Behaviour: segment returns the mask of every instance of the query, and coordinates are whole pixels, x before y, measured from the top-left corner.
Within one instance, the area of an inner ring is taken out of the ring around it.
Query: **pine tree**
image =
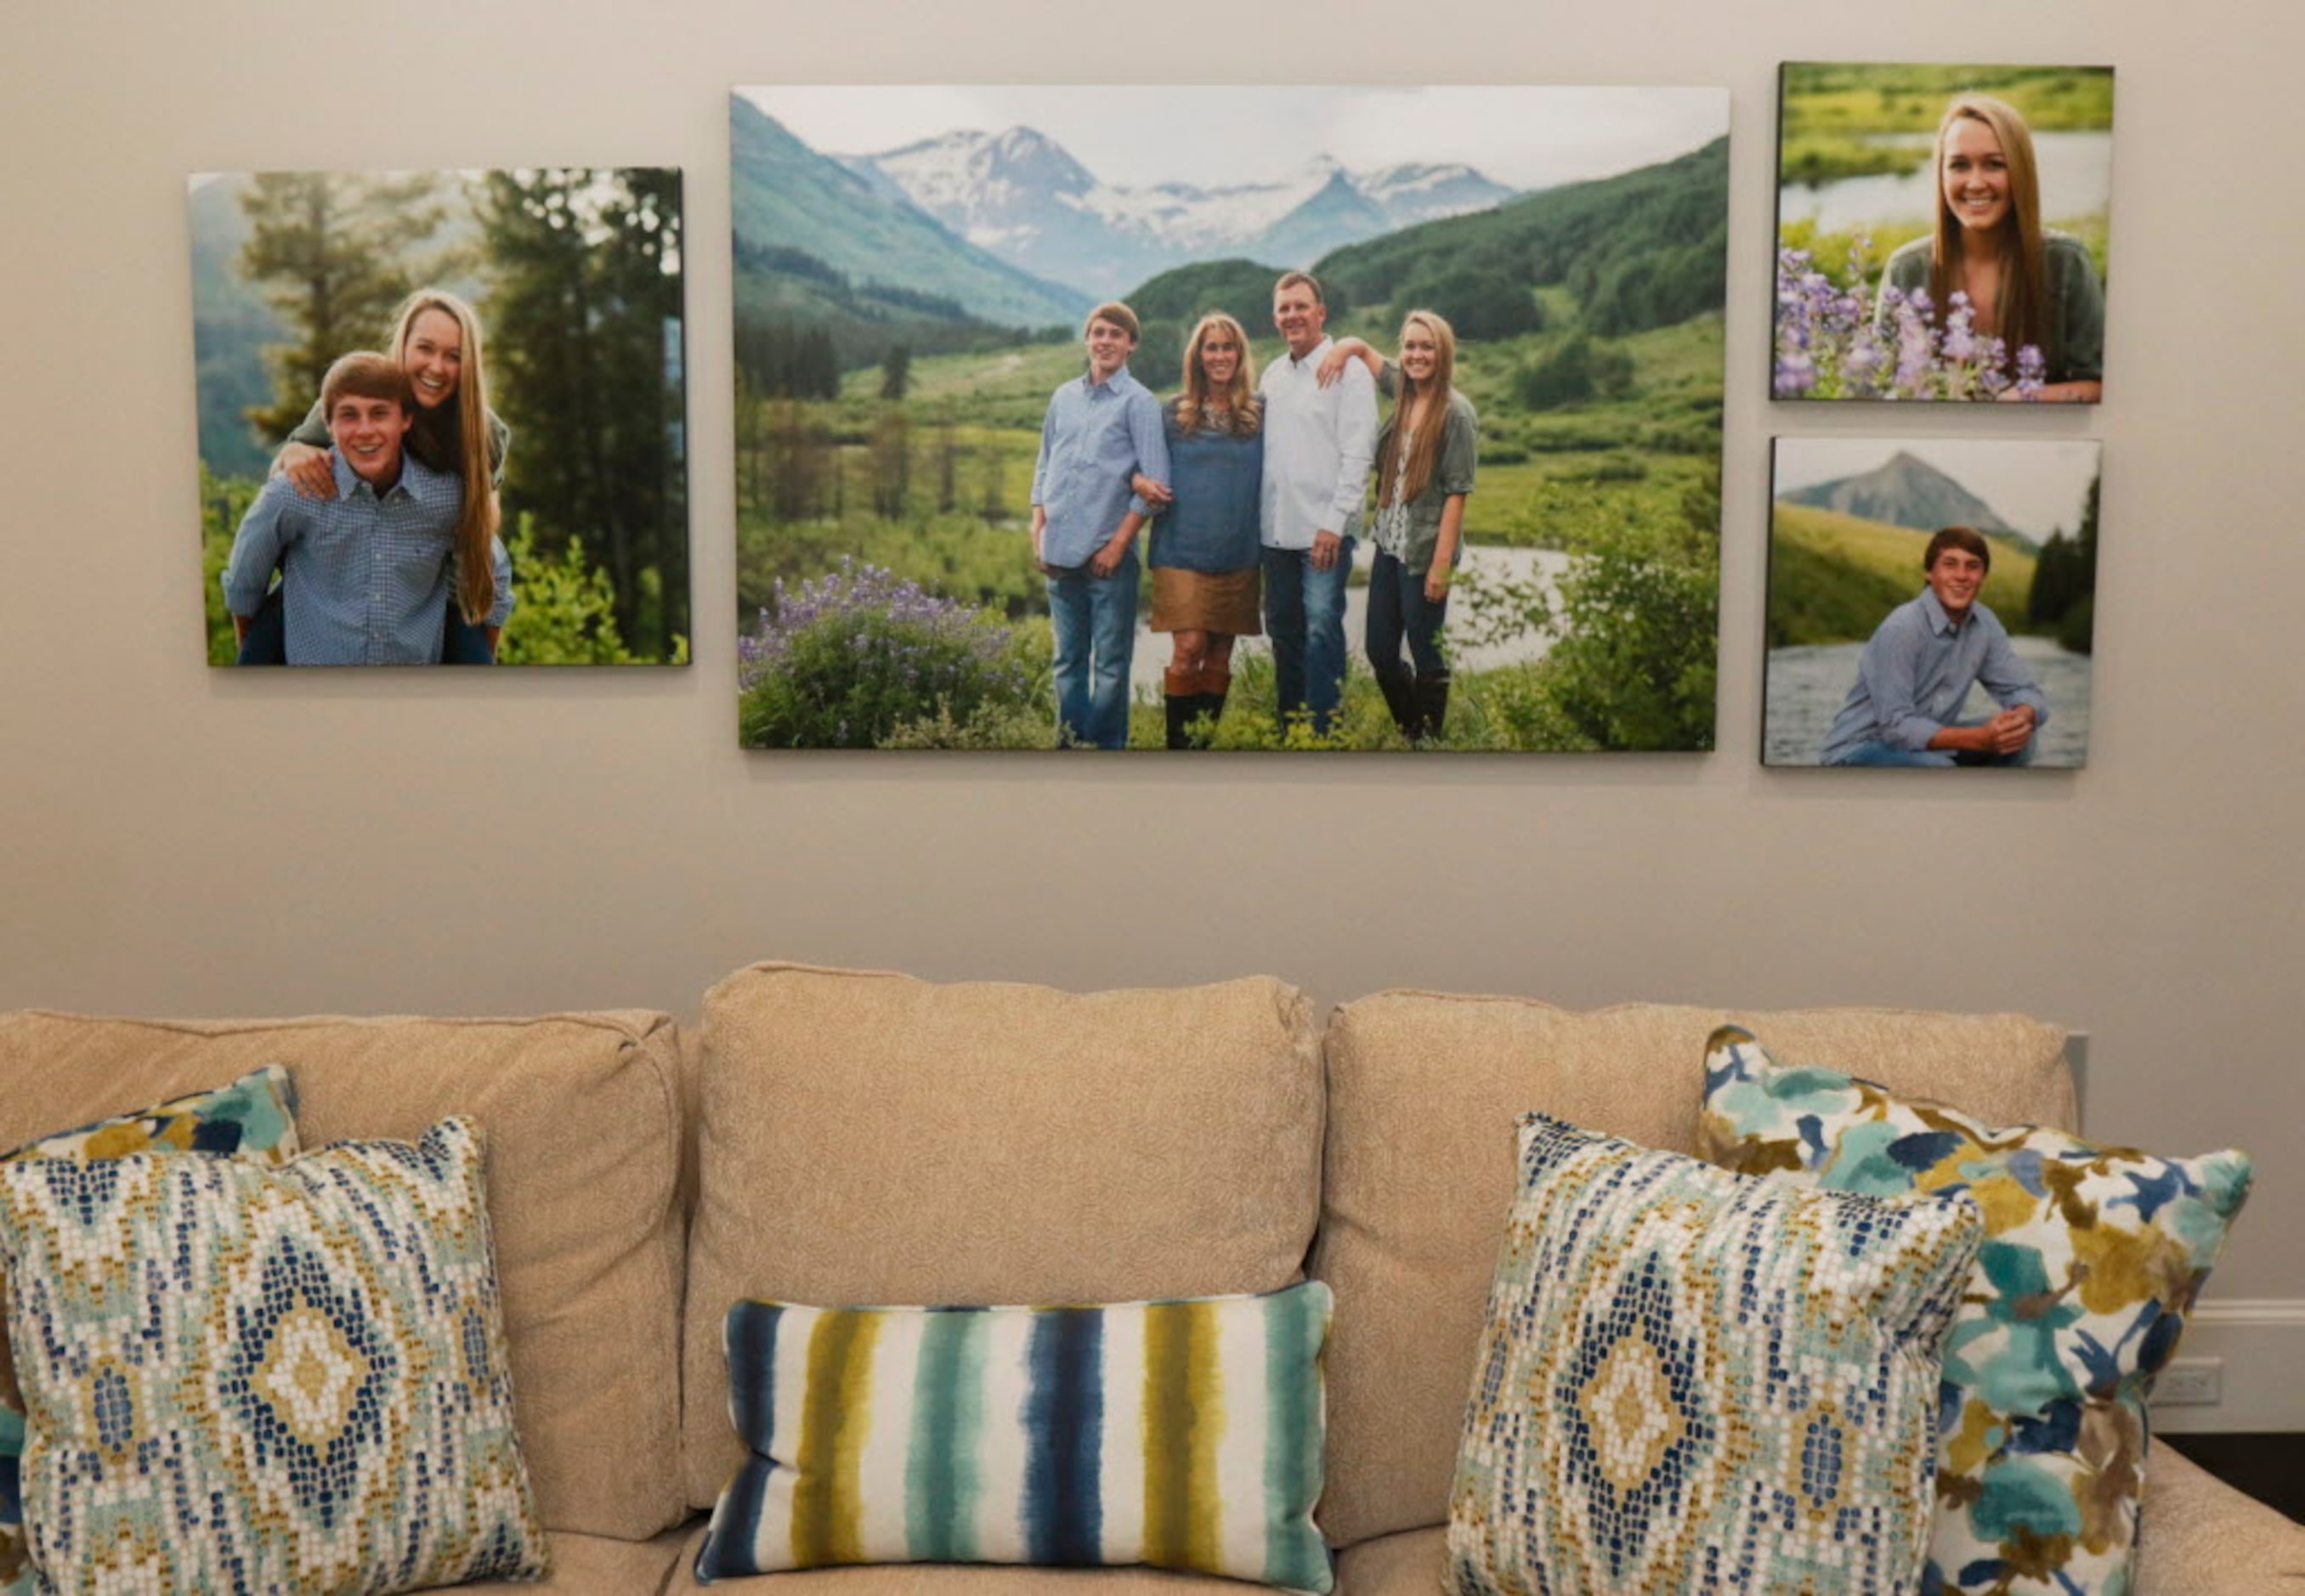
[[[387,335],[392,311],[419,279],[415,256],[445,217],[433,174],[378,175],[332,173],[259,174],[240,200],[252,229],[239,255],[238,268],[261,293],[293,335],[293,342],[268,347],[264,354],[274,382],[272,403],[250,407],[245,414],[270,443],[278,443],[305,418],[330,364],[343,353],[379,346]]]

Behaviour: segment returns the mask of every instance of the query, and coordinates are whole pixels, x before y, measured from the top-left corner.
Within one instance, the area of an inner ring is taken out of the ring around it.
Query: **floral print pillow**
[[[1986,1214],[1986,1237],[1947,1346],[1940,1409],[1936,1518],[1923,1591],[2018,1596],[2124,1596],[2129,1588],[2148,1438],[2146,1402],[2154,1377],[2166,1363],[2251,1184],[2252,1164],[2238,1150],[2171,1160],[2037,1126],[1991,1127],[1943,1105],[1898,1098],[1882,1087],[1831,1068],[1780,1065],[1747,1031],[1731,1025],[1708,1040],[1700,1149],[1716,1165],[1751,1175],[1782,1170],[1833,1190],[1876,1194],[1966,1192]]]

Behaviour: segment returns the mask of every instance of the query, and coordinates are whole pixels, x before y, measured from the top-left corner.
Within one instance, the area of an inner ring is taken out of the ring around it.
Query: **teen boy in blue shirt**
[[[1159,403],[1126,369],[1139,338],[1139,320],[1127,305],[1109,301],[1092,311],[1083,327],[1089,369],[1054,392],[1046,413],[1032,489],[1034,560],[1045,576],[1053,630],[1059,746],[1126,747],[1132,658],[1141,564],[1134,544],[1150,506],[1131,496],[1130,480],[1136,472],[1165,484],[1170,469]]]
[[[404,449],[413,414],[413,396],[400,364],[383,354],[363,352],[343,356],[329,368],[321,403],[331,430],[337,496],[327,501],[301,497],[285,475],[268,481],[237,531],[221,584],[238,633],[243,636],[263,601],[272,570],[279,568],[288,665],[404,665],[438,662],[461,496],[461,478],[426,468]]]
[[[2031,674],[2016,656],[1999,619],[1978,598],[1990,569],[1990,545],[1975,529],[1951,526],[1935,533],[1925,552],[1926,590],[1889,614],[1860,654],[1858,676],[1824,743],[1820,761],[1829,766],[2028,765],[2033,760],[2037,731],[2048,718],[2048,705]],[[1955,720],[1973,685],[1981,683],[2001,710],[1981,722]]]

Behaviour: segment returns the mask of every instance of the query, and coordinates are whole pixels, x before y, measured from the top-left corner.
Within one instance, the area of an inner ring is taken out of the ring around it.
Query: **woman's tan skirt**
[[[1204,631],[1249,636],[1262,635],[1260,610],[1260,574],[1257,567],[1214,574],[1172,566],[1153,566],[1150,627],[1152,632]]]

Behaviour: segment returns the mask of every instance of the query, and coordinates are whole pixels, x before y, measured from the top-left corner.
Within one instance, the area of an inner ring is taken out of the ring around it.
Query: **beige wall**
[[[693,1016],[702,986],[733,964],[763,955],[1092,986],[1274,971],[1331,1001],[1392,983],[1510,990],[1582,1005],[1638,996],[1762,1006],[1841,1001],[2029,1010],[2091,1032],[2093,1126],[2173,1151],[2240,1141],[2265,1167],[2216,1295],[2305,1300],[2305,1073],[2292,1052],[2305,973],[2300,832],[2305,747],[2296,617],[2305,586],[2297,277],[2302,27],[2270,5],[2074,0],[1887,8],[1798,0],[1762,9],[1650,0],[1596,7],[1480,1],[1254,9],[1196,1],[1144,9],[1135,36],[1075,6],[974,0],[941,21],[908,4],[471,0],[427,32],[412,9],[210,1],[203,5],[11,5],[0,73],[0,1002],[130,1011],[514,1010],[646,1003]],[[1096,78],[1725,82],[1735,129],[1719,752],[1711,756],[1443,761],[744,756],[734,745],[726,90],[736,82]],[[197,168],[675,163],[687,170],[696,666],[678,673],[239,676],[201,666],[183,175]],[[2109,60],[2120,69],[2108,402],[2093,412],[1896,415],[1914,431],[2104,439],[2105,511],[2093,765],[2083,773],[1955,780],[1761,771],[1755,761],[1768,436],[1876,433],[1881,418],[1764,403],[1775,64],[1781,58]]]

